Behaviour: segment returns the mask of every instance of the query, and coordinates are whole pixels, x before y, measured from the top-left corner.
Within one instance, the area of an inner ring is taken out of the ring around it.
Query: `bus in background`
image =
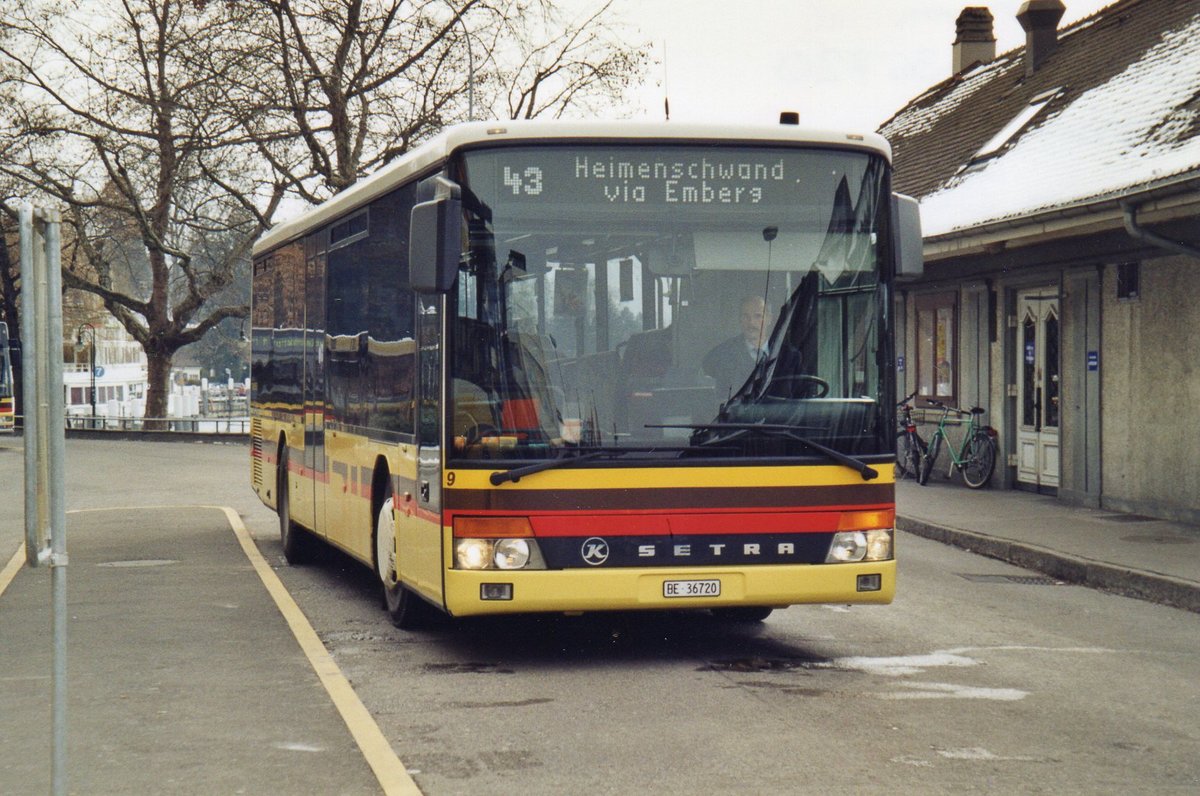
[[[11,361],[11,355],[7,324],[0,320],[0,433],[14,433],[15,407],[14,382]]]
[[[294,564],[319,553],[321,539],[375,569],[394,623],[414,627],[433,615],[699,608],[730,619],[761,620],[774,608],[803,603],[889,603],[895,594],[892,285],[898,274],[920,269],[920,234],[915,202],[890,191],[890,148],[875,134],[817,132],[786,125],[762,128],[515,121],[458,125],[303,216],[271,229],[253,252],[251,482],[263,502],[278,512],[284,555]]]

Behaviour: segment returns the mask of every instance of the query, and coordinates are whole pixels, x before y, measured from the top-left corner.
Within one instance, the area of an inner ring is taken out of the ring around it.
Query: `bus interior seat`
[[[648,331],[633,335],[626,341],[622,355],[622,364],[625,375],[631,379],[662,379],[671,369],[673,364],[672,343],[672,329],[668,328]]]

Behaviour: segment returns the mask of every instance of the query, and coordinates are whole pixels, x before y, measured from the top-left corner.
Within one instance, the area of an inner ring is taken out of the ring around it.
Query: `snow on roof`
[[[942,89],[942,84],[934,87],[912,101],[911,106],[912,110],[898,115],[886,123],[881,130],[885,137],[912,135],[930,130],[935,122],[956,108],[987,84],[998,70],[1004,70],[1013,60],[1007,56],[984,64],[977,64],[956,77],[954,86],[943,96],[927,107],[923,107],[922,103]]]
[[[1111,196],[1200,168],[1200,14],[1183,27],[1162,35],[1162,40],[1115,77],[1087,91],[1021,134],[1010,148],[983,165],[964,170],[921,200],[922,226],[928,238],[989,223]],[[969,75],[943,102],[971,86],[973,75]]]

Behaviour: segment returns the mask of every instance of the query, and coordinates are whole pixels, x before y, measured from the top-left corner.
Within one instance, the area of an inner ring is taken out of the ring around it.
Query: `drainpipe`
[[[1132,238],[1182,255],[1200,259],[1200,248],[1167,238],[1138,225],[1136,216],[1139,206],[1131,202],[1121,202],[1123,212],[1125,229]]]

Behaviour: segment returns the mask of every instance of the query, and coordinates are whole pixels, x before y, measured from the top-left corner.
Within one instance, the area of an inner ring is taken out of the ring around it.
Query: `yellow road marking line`
[[[25,559],[25,550],[24,543],[21,543],[12,557],[2,571],[0,571],[0,595],[2,595],[16,575],[20,569]]]
[[[385,794],[403,796],[420,796],[421,792],[377,725],[295,601],[262,555],[238,514],[229,506],[178,506],[109,507],[69,511],[68,514],[95,511],[162,509],[216,509],[223,512],[245,554],[277,606],[370,766]],[[24,547],[22,543],[0,574],[0,596],[14,578],[24,562]]]
[[[230,507],[214,507],[223,511],[245,553],[281,612],[375,774],[385,794],[421,794],[419,789],[371,716],[297,604],[260,552],[237,513]]]

